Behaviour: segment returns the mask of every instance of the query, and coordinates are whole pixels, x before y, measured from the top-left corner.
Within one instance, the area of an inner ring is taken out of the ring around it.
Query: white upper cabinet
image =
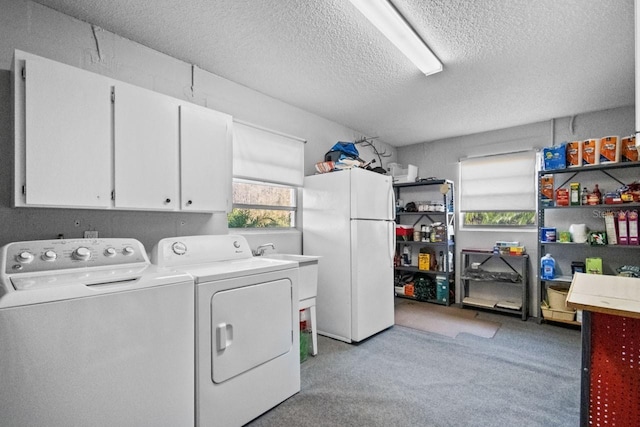
[[[231,171],[232,157],[232,116],[194,105],[182,104],[180,108],[180,148],[181,170],[181,210],[230,212],[232,203],[231,196],[232,175]]]
[[[72,67],[41,58],[35,58],[17,62],[14,89],[24,95],[25,103],[16,106],[16,190],[15,205],[20,206],[63,206],[105,208],[111,205],[111,118],[110,86],[104,78]]]
[[[231,210],[232,154],[232,117],[197,105],[20,51],[15,52],[13,79],[15,122],[15,177],[14,206],[208,212],[227,212]]]
[[[177,100],[151,91],[127,84],[119,82],[115,83],[114,118],[115,207],[132,209],[179,210],[179,117]]]

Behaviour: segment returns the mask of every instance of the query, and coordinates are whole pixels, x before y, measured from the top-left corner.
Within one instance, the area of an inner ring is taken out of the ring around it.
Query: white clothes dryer
[[[183,273],[164,271],[160,274],[150,262],[142,244],[134,239],[77,239],[16,242],[1,247],[0,255],[0,424],[15,426],[188,426],[194,423],[194,291],[191,277]]]
[[[161,267],[183,270],[194,277],[196,300],[196,426],[241,426],[282,402],[300,390],[299,318],[298,307],[298,292],[299,270],[296,262],[254,257],[245,237],[237,235],[210,235],[206,236],[188,236],[163,239],[154,248],[151,255],[152,262]]]

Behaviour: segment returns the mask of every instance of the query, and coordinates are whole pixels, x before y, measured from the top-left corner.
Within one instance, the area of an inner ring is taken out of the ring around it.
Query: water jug
[[[541,280],[552,280],[555,276],[555,260],[550,254],[546,254],[545,256],[541,258]]]

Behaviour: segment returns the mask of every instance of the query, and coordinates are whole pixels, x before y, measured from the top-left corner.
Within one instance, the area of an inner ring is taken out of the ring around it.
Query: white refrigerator
[[[317,329],[319,334],[347,342],[358,342],[394,325],[394,311],[393,261],[395,252],[395,204],[392,177],[357,168],[305,177],[302,202],[303,254],[323,256],[318,266],[317,311]]]

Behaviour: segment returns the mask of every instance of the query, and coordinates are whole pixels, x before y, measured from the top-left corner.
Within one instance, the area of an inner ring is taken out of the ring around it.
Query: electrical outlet
[[[98,231],[96,230],[86,230],[88,231],[84,231],[84,238],[89,239],[97,239],[98,237]]]

